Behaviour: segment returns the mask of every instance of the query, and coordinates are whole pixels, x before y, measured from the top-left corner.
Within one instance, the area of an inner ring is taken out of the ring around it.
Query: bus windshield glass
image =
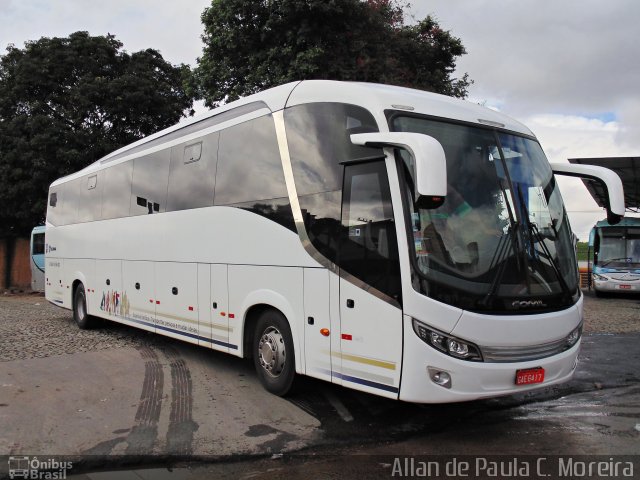
[[[406,166],[404,170],[411,228],[410,236],[414,271],[413,286],[420,292],[439,301],[472,311],[501,313],[550,311],[571,306],[578,298],[577,268],[570,227],[557,184],[542,149],[535,140],[495,130],[433,120],[424,117],[399,115],[391,118],[392,130],[427,134],[440,142],[446,154],[448,188],[445,202],[438,208],[420,208],[415,203],[412,159],[404,152],[400,153]]]
[[[600,242],[598,258],[598,266],[611,269],[627,269],[631,268],[635,269],[640,268],[640,228],[626,228],[622,227],[618,228],[600,228]]]

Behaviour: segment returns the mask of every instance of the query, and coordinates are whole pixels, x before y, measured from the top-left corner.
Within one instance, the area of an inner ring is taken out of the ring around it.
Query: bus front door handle
[[[172,289],[172,293],[173,295],[177,295],[178,293],[178,289],[177,287],[173,287]]]
[[[347,308],[354,308],[355,304],[354,300],[350,299],[347,299],[346,304]]]
[[[138,290],[140,290],[140,283],[137,282],[135,285],[135,289]]]

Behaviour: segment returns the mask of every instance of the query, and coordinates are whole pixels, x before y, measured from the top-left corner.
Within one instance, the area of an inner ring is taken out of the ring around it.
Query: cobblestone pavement
[[[80,330],[74,324],[71,311],[59,308],[46,301],[42,295],[6,295],[0,295],[0,361],[41,357],[132,346],[134,347],[146,345],[161,346],[174,341],[152,333],[115,323],[105,322],[101,327],[94,330]],[[629,333],[640,332],[640,296],[597,298],[590,292],[585,292],[585,333]]]
[[[0,295],[0,361],[34,358],[124,347],[134,347],[148,345],[161,346],[171,341],[153,333],[111,322],[105,322],[99,328],[91,330],[80,330],[74,323],[71,311],[53,305],[46,301],[43,295],[36,294],[26,295]]]
[[[640,333],[640,295],[626,296],[620,295],[601,298],[596,298],[593,292],[583,291],[585,298],[584,309],[585,327],[584,329],[585,333]]]

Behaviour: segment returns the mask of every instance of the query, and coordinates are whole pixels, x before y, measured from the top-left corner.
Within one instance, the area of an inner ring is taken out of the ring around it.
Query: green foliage
[[[122,50],[122,44],[111,35],[91,37],[87,32],[76,32],[65,38],[44,38],[26,43],[24,50],[10,45],[0,61],[0,236],[25,234],[35,225],[44,220],[48,187],[53,180],[84,167],[117,148],[176,123],[187,109],[192,108],[192,99],[185,93],[183,84],[191,74],[187,65],[174,66],[164,60],[158,51],[150,49],[130,54]]]
[[[588,260],[587,256],[588,250],[588,243],[586,242],[578,242],[577,245],[577,260],[580,261],[586,261]]]
[[[466,74],[460,79],[452,78],[456,58],[466,53],[460,40],[441,28],[433,18],[428,17],[414,25],[405,25],[403,7],[394,0],[214,0],[202,15],[205,48],[196,71],[194,87],[210,106],[291,81],[305,79],[330,79],[375,82],[412,87],[458,97],[465,97],[471,82]]]

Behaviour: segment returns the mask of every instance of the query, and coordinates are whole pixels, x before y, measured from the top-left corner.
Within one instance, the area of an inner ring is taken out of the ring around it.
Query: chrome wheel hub
[[[258,348],[259,362],[263,369],[272,377],[278,377],[282,372],[285,365],[286,355],[284,339],[279,331],[274,327],[268,327],[264,332],[259,342]]]

